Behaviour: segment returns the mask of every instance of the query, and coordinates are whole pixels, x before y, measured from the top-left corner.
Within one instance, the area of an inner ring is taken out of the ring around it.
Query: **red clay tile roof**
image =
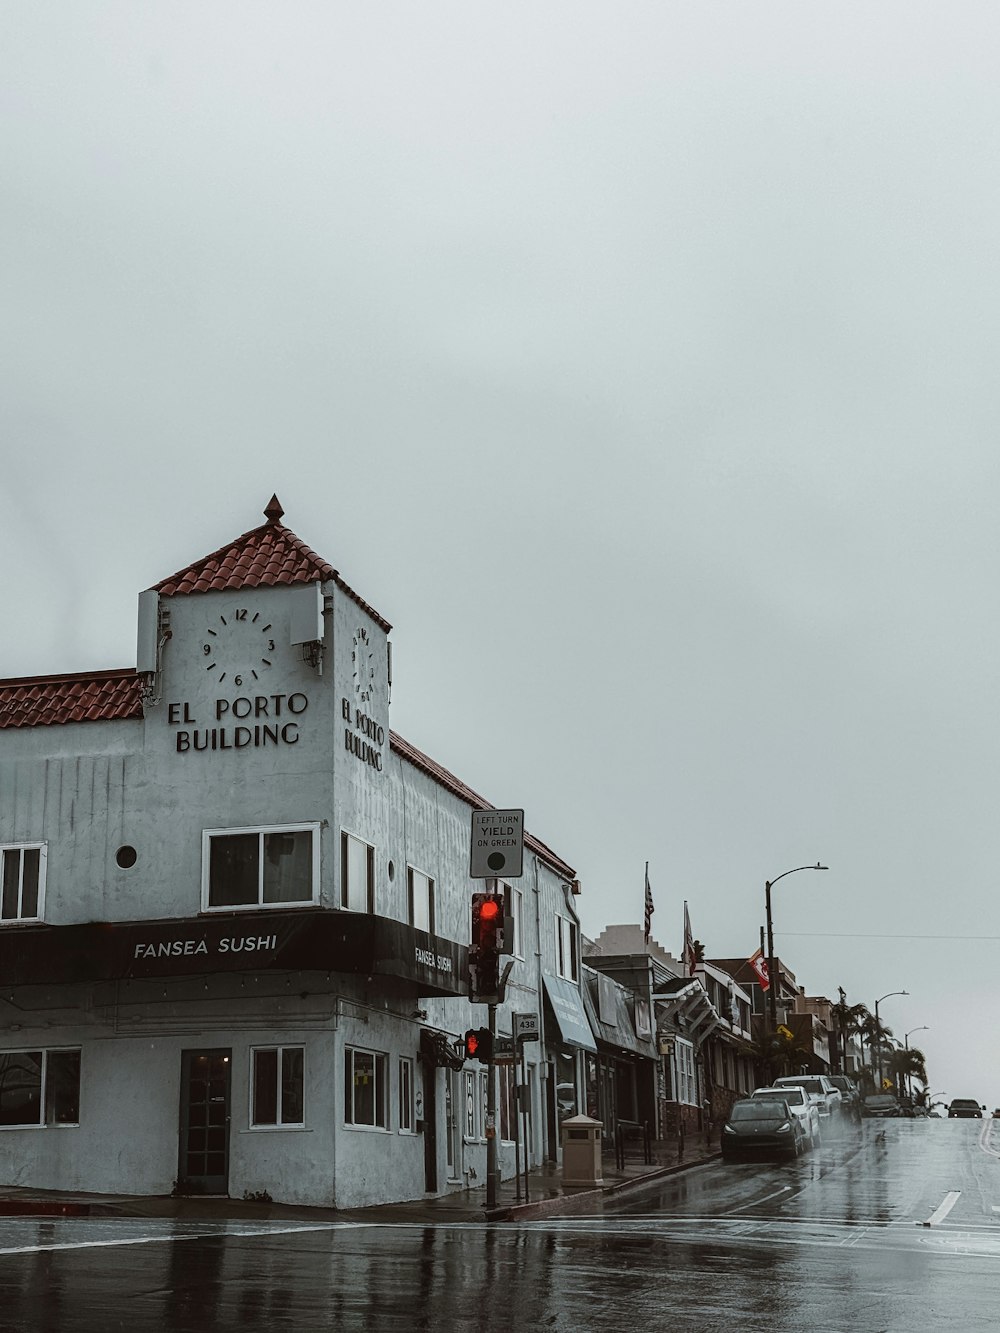
[[[459,779],[395,732],[390,730],[390,743],[392,750],[453,794],[465,801],[474,809],[494,809],[493,804],[480,796]],[[576,872],[541,841],[525,831],[524,843],[569,881],[574,881]]]
[[[266,523],[245,533],[203,558],[154,585],[154,589],[165,596],[216,591],[230,591],[262,586],[282,586],[332,580],[388,634],[392,626],[343,581],[336,570],[279,521],[283,513],[277,497],[273,497],[264,513],[269,517]]]
[[[79,722],[139,719],[143,717],[140,693],[140,678],[133,668],[82,673],[0,680],[0,729],[53,725]]]

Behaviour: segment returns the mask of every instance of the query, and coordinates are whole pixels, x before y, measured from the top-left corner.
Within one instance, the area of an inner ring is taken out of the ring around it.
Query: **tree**
[[[892,1036],[892,1030],[873,1014],[869,1013],[868,1017],[861,1024],[860,1031],[868,1046],[868,1061],[871,1071],[871,1082],[874,1087],[877,1083],[876,1067],[880,1062],[878,1058],[880,1051],[884,1053],[890,1046],[889,1040]]]
[[[759,1077],[758,1086],[770,1086],[774,1079],[785,1073],[790,1064],[801,1065],[808,1061],[811,1052],[794,1037],[788,1037],[777,1031],[763,1033],[753,1041],[754,1058]]]
[[[840,1035],[841,1055],[840,1063],[842,1072],[846,1072],[845,1062],[847,1042],[850,1037],[860,1035],[863,1031],[865,1022],[872,1016],[864,1004],[848,1005],[844,990],[840,987],[841,1000],[831,1008],[833,1020]]]
[[[903,1047],[892,1051],[886,1063],[887,1072],[895,1079],[898,1096],[902,1099],[906,1094],[908,1079],[915,1078],[926,1086],[927,1080],[924,1054],[919,1049]]]

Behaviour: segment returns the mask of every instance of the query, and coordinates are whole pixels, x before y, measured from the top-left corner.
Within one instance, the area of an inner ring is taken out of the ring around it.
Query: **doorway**
[[[231,1049],[226,1049],[182,1050],[179,1158],[177,1188],[180,1193],[228,1195],[228,1186],[231,1074]]]

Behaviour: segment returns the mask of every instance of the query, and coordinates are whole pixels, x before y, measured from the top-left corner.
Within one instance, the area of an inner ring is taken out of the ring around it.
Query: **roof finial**
[[[273,524],[278,523],[283,516],[284,511],[275,493],[263,512],[269,522]]]

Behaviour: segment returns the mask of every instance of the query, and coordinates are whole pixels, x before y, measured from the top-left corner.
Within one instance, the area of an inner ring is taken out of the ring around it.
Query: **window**
[[[345,1053],[345,1122],[355,1126],[386,1129],[387,1125],[386,1104],[386,1056],[381,1053],[349,1047]]]
[[[75,1125],[79,1123],[80,1066],[80,1050],[37,1050],[0,1053],[0,1126],[51,1125]]]
[[[254,829],[206,830],[204,834],[204,905],[207,910],[312,903],[317,900],[319,842],[318,825],[301,826],[273,826]]]
[[[513,929],[512,950],[513,955],[520,958],[524,958],[522,924],[522,914],[523,894],[519,888],[505,886],[509,912],[511,916]]]
[[[408,908],[409,921],[416,928],[430,933],[434,932],[434,880],[416,869],[407,866]]]
[[[557,913],[556,917],[557,937],[557,970],[559,976],[575,982],[579,979],[577,944],[577,928],[575,922]]]
[[[498,1102],[500,1129],[500,1140],[511,1142],[516,1139],[516,1068],[512,1065],[498,1065],[497,1070],[499,1077]]]
[[[303,1076],[304,1062],[304,1047],[261,1047],[252,1050],[251,1123],[256,1126],[300,1126],[304,1124]]]
[[[479,1077],[477,1073],[466,1071],[464,1075],[465,1089],[465,1122],[464,1135],[467,1140],[476,1140],[479,1136],[478,1103],[478,1091]]]
[[[398,1104],[398,1125],[400,1132],[415,1133],[414,1100],[414,1066],[412,1058],[401,1057],[399,1061]]]
[[[0,881],[2,885],[2,906],[0,910],[0,918],[4,921],[27,920],[37,920],[41,918],[46,856],[45,844],[11,844],[0,849]]]
[[[694,1105],[697,1101],[694,1050],[692,1043],[684,1038],[676,1037],[674,1045],[675,1085],[676,1100],[682,1103]]]
[[[375,856],[374,847],[343,831],[341,838],[341,897],[342,907],[348,910],[366,913],[374,913],[374,874]]]

